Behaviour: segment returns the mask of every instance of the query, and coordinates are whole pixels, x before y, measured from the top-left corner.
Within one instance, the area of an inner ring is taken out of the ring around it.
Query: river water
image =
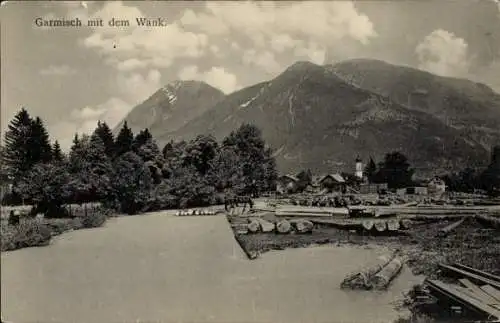
[[[373,248],[324,246],[264,253],[258,260],[249,261],[238,246],[224,217],[175,217],[162,212],[143,216],[113,218],[102,228],[69,232],[55,238],[50,246],[2,253],[1,288],[1,308],[4,319],[17,323],[30,322],[291,322],[390,322],[402,314],[395,311],[392,303],[414,284],[420,281],[405,268],[386,292],[341,291],[339,285],[345,275],[364,263],[373,261],[387,251]]]

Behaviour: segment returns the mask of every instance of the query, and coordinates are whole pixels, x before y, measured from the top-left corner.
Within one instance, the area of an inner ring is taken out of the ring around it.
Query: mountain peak
[[[321,66],[320,66],[309,61],[298,61],[296,62],[287,68],[285,72],[288,71],[305,71],[313,69],[321,69]]]

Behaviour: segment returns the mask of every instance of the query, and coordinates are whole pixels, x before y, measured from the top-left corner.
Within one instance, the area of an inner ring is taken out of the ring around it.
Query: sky
[[[32,116],[40,116],[45,122],[52,140],[58,140],[64,149],[68,148],[75,133],[91,133],[100,119],[113,127],[136,105],[146,99],[161,87],[176,80],[201,80],[227,93],[275,77],[296,61],[306,60],[319,64],[332,64],[344,60],[358,58],[371,58],[422,69],[439,75],[465,78],[488,85],[500,94],[500,3],[496,0],[431,0],[369,1],[248,2],[182,1],[135,2],[131,1],[3,2],[0,12],[1,32],[1,125],[2,133],[16,112],[24,106]],[[35,18],[45,19],[78,18],[84,23],[82,27],[37,27]],[[163,18],[167,25],[162,27],[138,27],[135,21],[138,17]],[[131,21],[129,27],[108,27],[107,22],[112,18]],[[88,19],[103,18],[103,27],[86,26]]]

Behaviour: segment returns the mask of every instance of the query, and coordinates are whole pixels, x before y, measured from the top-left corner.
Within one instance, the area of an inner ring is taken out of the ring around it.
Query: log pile
[[[199,209],[196,209],[192,210],[180,210],[176,212],[176,216],[191,216],[216,215],[217,213],[216,211],[212,210]]]
[[[372,265],[368,266],[348,275],[341,283],[341,288],[359,289],[368,290],[374,289],[379,290],[383,290],[387,288],[392,280],[399,274],[405,260],[394,254],[390,256],[384,256],[377,259],[377,262]]]

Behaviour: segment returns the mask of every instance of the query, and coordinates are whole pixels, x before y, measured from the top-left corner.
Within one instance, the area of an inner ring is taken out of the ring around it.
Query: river
[[[401,315],[393,309],[393,302],[421,278],[413,277],[406,267],[387,292],[340,291],[339,285],[345,275],[364,262],[373,260],[386,251],[372,248],[323,246],[265,253],[257,260],[249,261],[237,244],[224,217],[175,217],[162,212],[140,216],[113,218],[102,228],[69,232],[55,238],[50,246],[1,253],[1,308],[4,319],[18,323],[33,322],[227,322],[389,322]]]

